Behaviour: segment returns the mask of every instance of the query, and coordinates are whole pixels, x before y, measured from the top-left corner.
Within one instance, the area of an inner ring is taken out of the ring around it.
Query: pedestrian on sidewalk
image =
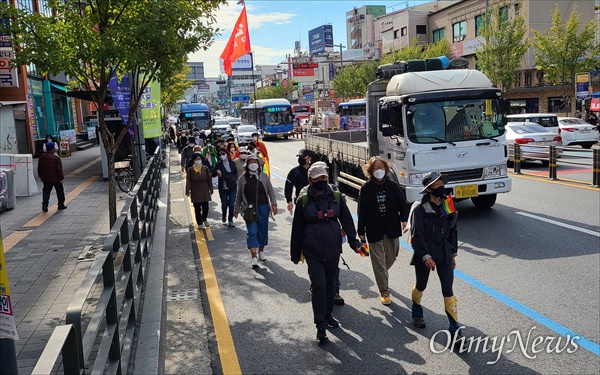
[[[196,145],[195,140],[192,136],[186,139],[188,139],[188,145],[183,148],[181,152],[181,168],[182,172],[186,171],[194,153],[194,148]]]
[[[424,177],[422,181],[424,187],[420,193],[424,195],[421,201],[413,203],[409,217],[411,236],[411,242],[414,252],[411,264],[415,267],[416,283],[412,290],[412,313],[414,325],[419,328],[426,327],[421,304],[421,298],[426,287],[430,273],[436,269],[440,280],[446,314],[449,320],[449,331],[452,336],[460,335],[457,314],[457,300],[454,295],[453,290],[454,269],[456,264],[455,259],[458,251],[457,230],[457,214],[452,203],[451,197],[445,197],[445,185],[449,180],[449,176],[438,172],[429,172]]]
[[[219,152],[219,160],[213,169],[212,175],[213,177],[218,176],[218,188],[221,202],[222,216],[222,221],[224,224],[228,222],[228,227],[235,227],[235,224],[233,220],[234,207],[236,198],[238,173],[234,161],[231,160],[228,155],[232,155],[225,149],[221,149]]]
[[[393,265],[399,253],[399,238],[406,227],[409,213],[409,207],[404,194],[397,183],[388,178],[391,169],[389,162],[378,156],[370,158],[364,168],[365,176],[370,179],[360,188],[358,203],[358,223],[357,232],[362,243],[368,242],[370,250],[370,257],[373,270],[383,305],[391,305],[391,298],[388,282],[389,278],[389,270]]]
[[[192,203],[193,203],[196,221],[198,226],[198,230],[204,229],[209,227],[209,224],[207,220],[208,215],[209,205],[213,191],[212,177],[209,168],[203,164],[202,155],[199,153],[194,153],[192,156],[193,165],[187,170],[186,187],[186,195],[190,198]]]
[[[246,158],[247,157],[249,153],[247,149],[247,147],[243,146],[240,145],[239,150],[238,148],[239,157],[233,160],[236,166],[238,177],[242,175],[244,171],[244,166]]]
[[[284,192],[287,203],[287,208],[290,213],[293,213],[294,203],[297,199],[302,188],[308,185],[308,170],[311,165],[312,157],[312,151],[305,149],[301,149],[296,156],[298,157],[298,163],[299,165],[291,169],[287,176],[285,183]],[[295,195],[292,197],[292,192]]]
[[[211,166],[212,167],[214,167],[217,161],[218,153],[217,148],[212,144],[210,139],[207,139],[205,145],[202,152],[202,156],[207,159]]]
[[[65,197],[63,184],[64,176],[62,165],[62,161],[60,157],[56,155],[57,147],[54,142],[50,141],[45,144],[47,151],[41,155],[38,161],[38,175],[43,183],[43,195],[42,208],[43,212],[48,212],[48,209],[50,194],[53,188],[55,189],[57,195],[58,205],[58,210],[63,210],[67,208],[65,205]]]
[[[353,220],[347,205],[340,192],[334,191],[328,183],[328,172],[322,165],[313,165],[308,171],[309,187],[305,193],[298,198],[292,224],[290,253],[292,262],[297,265],[302,259],[306,259],[312,290],[312,303],[314,322],[317,329],[317,338],[321,344],[328,341],[326,327],[335,328],[339,327],[338,321],[332,316],[335,288],[335,282],[343,241],[340,225],[346,234],[351,247],[356,253],[362,244],[357,239]]]
[[[238,184],[234,212],[236,218],[241,212],[246,224],[247,246],[250,251],[252,259],[252,268],[258,268],[258,258],[262,261],[268,260],[264,254],[264,248],[268,243],[268,221],[270,216],[276,215],[278,211],[276,198],[273,187],[269,178],[265,173],[261,171],[259,157],[255,154],[249,154],[246,159],[245,168],[245,172],[238,179]]]

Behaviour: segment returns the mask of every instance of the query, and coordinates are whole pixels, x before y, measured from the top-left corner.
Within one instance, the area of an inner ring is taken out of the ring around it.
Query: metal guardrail
[[[600,149],[584,150],[578,148],[550,146],[528,146],[526,147],[540,149],[540,153],[548,153],[548,157],[544,158],[536,157],[531,159],[548,161],[548,179],[553,180],[558,180],[557,173],[557,166],[560,159],[560,164],[565,164],[587,166],[590,164],[568,160],[573,158],[582,159],[591,159],[592,163],[592,187],[600,187]],[[513,150],[514,154],[513,171],[517,174],[521,174],[521,165],[524,160],[523,156],[523,152],[519,144],[515,144]],[[575,151],[584,153],[587,155],[573,155],[565,154],[564,151]],[[525,157],[525,161],[530,158]]]
[[[137,326],[139,301],[142,296],[147,269],[147,261],[152,242],[162,181],[161,170],[165,156],[164,150],[158,148],[142,174],[105,241],[103,247],[103,251],[99,252],[67,309],[65,325],[56,327],[33,371],[34,374],[51,374],[61,352],[64,374],[86,374],[91,367],[91,374],[119,374],[126,373],[135,333]],[[99,286],[101,291],[84,333],[83,330],[83,311],[98,283],[100,276],[102,281]],[[93,360],[89,357],[93,349],[95,354]]]

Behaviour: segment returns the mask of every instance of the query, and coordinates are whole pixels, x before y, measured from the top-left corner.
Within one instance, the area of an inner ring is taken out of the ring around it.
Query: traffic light
[[[273,86],[278,86],[280,85],[279,81],[274,81],[273,83],[272,81],[270,85]]]
[[[223,85],[221,84],[225,84],[228,82],[225,80],[218,80],[217,79],[216,84]]]
[[[301,86],[301,83],[299,82],[292,82],[292,86]]]

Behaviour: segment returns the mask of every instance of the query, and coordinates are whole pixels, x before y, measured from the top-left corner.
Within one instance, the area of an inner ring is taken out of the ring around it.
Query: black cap
[[[445,185],[446,184],[447,184],[449,180],[449,176],[446,174],[441,174],[440,172],[434,171],[433,172],[429,172],[425,174],[423,178],[422,183],[424,187],[420,192],[421,194],[425,194],[426,193],[426,189],[436,182],[438,180],[441,178]]]
[[[308,157],[306,156],[312,157],[312,151],[311,151],[307,149],[301,149],[296,156],[297,156]]]

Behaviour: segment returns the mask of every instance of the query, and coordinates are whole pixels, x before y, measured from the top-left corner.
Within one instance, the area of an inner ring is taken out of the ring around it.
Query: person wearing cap
[[[217,148],[215,145],[211,144],[211,140],[207,139],[204,147],[202,153],[203,157],[207,159],[212,167],[216,164],[218,156],[218,153]]]
[[[445,311],[449,321],[449,330],[452,336],[460,335],[457,314],[457,300],[454,295],[453,290],[454,269],[458,248],[456,220],[458,215],[452,205],[443,205],[446,199],[445,185],[449,180],[449,176],[438,172],[428,172],[423,178],[422,200],[413,203],[409,217],[411,239],[410,239],[414,252],[411,263],[415,267],[416,283],[412,290],[412,313],[414,325],[423,329],[426,325],[423,315],[423,309],[421,305],[421,299],[427,284],[430,272],[437,270],[444,299]]]
[[[389,162],[379,156],[375,156],[370,158],[364,168],[365,175],[370,179],[360,187],[358,201],[358,221],[357,230],[360,240],[364,243],[368,240],[370,251],[370,258],[375,278],[380,294],[380,300],[383,305],[391,305],[391,299],[389,284],[389,270],[394,264],[399,253],[399,238],[407,224],[409,209],[405,196],[398,184],[388,177],[391,169]]]
[[[212,174],[213,177],[218,177],[218,188],[221,202],[222,216],[222,221],[224,224],[228,222],[228,227],[236,227],[233,218],[234,205],[236,197],[238,173],[234,161],[230,159],[231,154],[225,149],[223,148],[219,150],[219,159],[214,168]]]
[[[239,157],[233,160],[236,166],[238,177],[242,175],[244,171],[244,166],[247,155],[248,156],[249,152],[246,146],[244,146],[240,145],[238,151]]]
[[[296,156],[298,157],[298,163],[299,165],[291,169],[287,176],[285,183],[284,192],[287,203],[287,208],[290,213],[293,213],[294,204],[293,202],[297,199],[302,188],[308,185],[308,170],[311,164],[312,158],[312,151],[305,149],[301,149]],[[292,198],[292,193],[295,188],[294,198]]]
[[[58,201],[58,210],[63,210],[67,208],[65,205],[65,197],[63,184],[64,176],[61,158],[56,155],[57,148],[56,143],[50,141],[45,144],[46,148],[46,152],[39,157],[38,166],[38,175],[43,183],[42,208],[43,212],[48,212],[48,209],[50,194],[53,188],[55,189]]]
[[[204,229],[209,227],[209,224],[207,220],[208,215],[209,205],[213,191],[212,177],[209,168],[203,162],[203,156],[199,153],[194,153],[191,158],[192,166],[187,169],[186,184],[185,192],[193,204],[198,230]]]
[[[321,343],[328,342],[326,328],[337,328],[340,323],[332,316],[335,288],[335,280],[343,243],[340,225],[346,234],[351,247],[356,253],[361,245],[356,236],[353,219],[346,203],[339,192],[335,192],[328,183],[328,172],[322,165],[313,165],[308,170],[308,176],[309,186],[306,192],[306,198],[303,194],[297,200],[293,218],[290,246],[291,261],[296,265],[304,258],[307,262],[312,291],[312,300],[313,316],[317,331],[317,339]]]
[[[188,145],[183,148],[181,152],[181,168],[182,172],[185,172],[187,167],[191,160],[194,153],[194,147],[196,146],[195,139],[194,137],[189,137],[188,140]]]
[[[243,213],[244,219],[246,223],[246,235],[247,245],[251,255],[251,264],[252,268],[259,268],[258,260],[264,261],[268,260],[264,254],[264,249],[268,242],[268,220],[271,215],[276,215],[278,211],[276,197],[274,190],[269,177],[261,171],[260,164],[260,157],[255,154],[249,154],[246,158],[246,162],[244,166],[245,171],[238,179],[237,190],[233,216],[237,218],[239,213]],[[246,215],[246,212],[255,213]]]

